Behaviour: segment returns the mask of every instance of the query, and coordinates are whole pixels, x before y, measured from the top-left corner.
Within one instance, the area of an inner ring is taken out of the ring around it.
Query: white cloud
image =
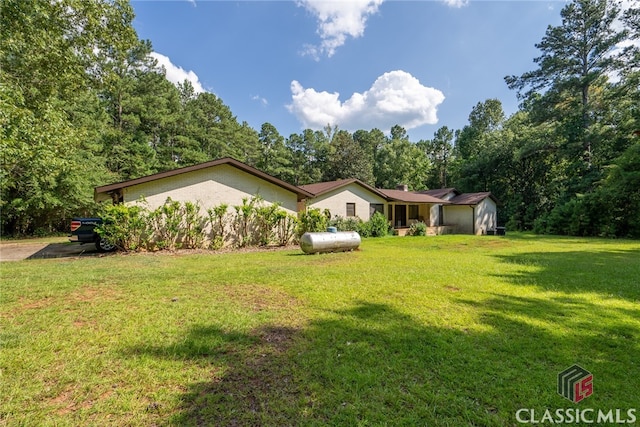
[[[458,8],[460,8],[468,5],[469,4],[469,0],[443,0],[445,4],[446,4],[451,7]]]
[[[306,128],[321,129],[327,124],[336,125],[343,129],[353,131],[360,129],[378,128],[386,132],[394,125],[399,125],[408,130],[426,124],[434,124],[438,123],[437,108],[446,98],[440,90],[424,86],[414,77],[405,71],[395,70],[384,74],[376,79],[371,88],[363,93],[355,93],[347,100],[341,103],[338,92],[331,93],[303,87],[297,80],[291,82],[292,102],[287,107]]]
[[[267,106],[269,103],[267,99],[258,95],[254,95],[251,99],[255,101],[257,101],[264,106]]]
[[[322,40],[320,46],[308,45],[304,53],[317,58],[325,53],[329,58],[335,53],[336,49],[344,44],[349,36],[355,38],[361,37],[364,33],[366,22],[369,16],[376,13],[383,0],[355,0],[337,1],[315,0],[298,0],[298,5],[304,7],[317,18],[318,22],[317,32]]]
[[[196,93],[206,92],[199,80],[199,79],[195,72],[190,70],[186,71],[181,67],[173,64],[169,57],[153,51],[150,55],[158,62],[158,66],[164,67],[166,71],[166,79],[175,84],[182,83],[186,80],[190,81],[193,86]]]

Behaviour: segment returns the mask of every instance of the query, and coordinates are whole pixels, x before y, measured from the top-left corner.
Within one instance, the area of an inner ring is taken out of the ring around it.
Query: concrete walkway
[[[0,261],[18,261],[28,259],[61,258],[87,256],[97,256],[100,255],[93,244],[86,244],[82,245],[77,243],[63,242],[65,243],[45,243],[15,242],[12,241],[0,243]]]

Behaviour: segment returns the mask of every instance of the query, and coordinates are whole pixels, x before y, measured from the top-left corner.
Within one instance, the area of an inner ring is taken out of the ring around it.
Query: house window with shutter
[[[347,217],[352,217],[356,216],[356,214],[355,203],[346,203],[346,213]]]

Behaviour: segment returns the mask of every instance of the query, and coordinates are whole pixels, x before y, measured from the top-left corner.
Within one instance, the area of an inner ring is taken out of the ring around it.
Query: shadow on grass
[[[640,300],[640,248],[630,250],[573,251],[563,252],[534,252],[494,256],[506,263],[519,265],[523,267],[518,272],[494,275],[517,285],[530,285],[537,286],[542,289],[569,293],[578,292],[593,292],[609,296],[619,297],[634,301]]]
[[[520,408],[562,408],[572,405],[556,394],[556,374],[576,362],[595,374],[597,387],[589,406],[594,408],[627,407],[636,394],[635,384],[629,378],[640,378],[640,366],[633,361],[639,350],[640,327],[637,317],[621,311],[610,311],[576,298],[545,300],[491,294],[484,302],[460,299],[455,302],[461,308],[473,308],[481,319],[470,328],[436,327],[423,323],[391,305],[356,300],[350,308],[324,312],[301,329],[265,325],[247,333],[229,333],[217,328],[197,327],[176,344],[162,347],[140,347],[129,350],[134,354],[146,353],[159,358],[201,360],[212,365],[212,375],[189,385],[178,411],[167,421],[168,425],[256,426],[261,425],[365,425],[494,426],[515,425],[514,412]],[[568,328],[568,333],[559,332],[557,326]]]

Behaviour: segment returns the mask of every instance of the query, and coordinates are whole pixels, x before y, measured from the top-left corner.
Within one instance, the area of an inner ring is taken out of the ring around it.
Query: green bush
[[[100,237],[105,239],[120,249],[126,251],[133,251],[138,250],[146,245],[150,235],[150,230],[148,217],[146,209],[139,205],[133,205],[129,206],[122,204],[104,205],[100,213],[103,223],[96,227],[96,231]]]
[[[412,224],[411,225],[409,231],[407,232],[407,236],[426,236],[427,232],[427,225],[423,222],[417,222]]]
[[[221,204],[207,210],[208,219],[211,226],[210,233],[210,248],[216,250],[222,248],[227,238],[227,225],[229,221],[228,208],[228,204]]]
[[[386,236],[389,232],[389,225],[388,221],[384,215],[379,212],[375,212],[374,214],[368,222],[370,231],[370,237],[381,237]]]
[[[319,232],[326,231],[329,219],[327,212],[322,212],[317,208],[312,208],[298,214],[297,235],[298,238],[306,232]]]
[[[337,231],[359,231],[363,222],[360,218],[356,217],[351,217],[345,218],[340,216],[336,216],[329,222],[329,226],[336,227]]]

